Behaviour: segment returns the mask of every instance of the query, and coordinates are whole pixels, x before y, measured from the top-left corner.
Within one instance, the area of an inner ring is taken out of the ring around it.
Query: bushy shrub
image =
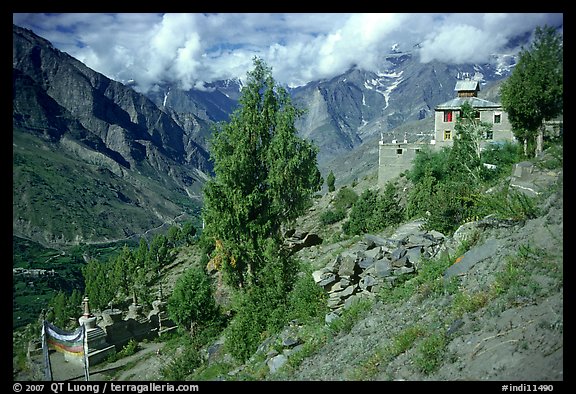
[[[166,380],[173,381],[180,381],[187,380],[188,376],[192,374],[194,370],[202,364],[202,358],[196,342],[193,338],[188,337],[184,337],[181,354],[174,358],[169,364],[162,368],[161,373]]]
[[[265,337],[280,331],[289,320],[288,305],[288,299],[294,285],[298,268],[298,264],[274,244],[270,243],[265,251],[265,258],[266,264],[260,270],[258,274],[258,281],[248,288],[238,290],[235,297],[236,303],[234,307],[236,314],[225,331],[225,345],[228,351],[235,358],[242,361],[246,361]]]
[[[334,198],[333,207],[337,210],[341,210],[339,209],[345,210],[353,206],[353,205],[358,199],[358,194],[351,188],[343,186],[338,192]]]
[[[187,329],[196,324],[200,326],[206,325],[219,319],[220,315],[220,311],[218,306],[215,301],[211,280],[203,269],[195,266],[186,271],[178,280],[175,286],[172,294],[168,300],[168,312],[172,320],[182,327]]]
[[[440,184],[436,186],[434,195],[431,199],[430,210],[430,214],[424,227],[427,229],[432,229],[440,232],[444,234],[451,234],[461,225],[471,218],[475,217],[476,212],[475,207],[475,202],[474,186],[466,182],[449,181]]]
[[[382,195],[377,191],[368,189],[364,191],[358,199],[353,205],[349,216],[349,220],[343,225],[343,229],[346,234],[353,235],[380,231],[388,227],[401,223],[404,217],[404,210],[400,204],[397,195],[396,186],[392,183],[388,183]]]
[[[327,305],[326,294],[322,288],[315,283],[310,272],[306,270],[298,278],[288,298],[288,307],[290,320],[295,319],[302,323],[306,323],[320,317],[323,319],[327,311]]]
[[[262,340],[261,333],[265,331],[266,321],[263,315],[266,308],[260,308],[254,297],[247,294],[243,294],[235,300],[238,302],[236,314],[230,323],[226,328],[224,333],[225,337],[225,348],[234,358],[243,362],[249,358],[254,352]]]
[[[334,192],[335,190],[335,177],[332,171],[328,174],[326,182],[327,182],[328,190],[330,192]]]
[[[342,220],[346,217],[346,213],[345,211],[341,209],[337,210],[329,210],[331,209],[324,211],[320,216],[320,220],[322,224],[323,225],[327,225],[332,224],[338,222]]]

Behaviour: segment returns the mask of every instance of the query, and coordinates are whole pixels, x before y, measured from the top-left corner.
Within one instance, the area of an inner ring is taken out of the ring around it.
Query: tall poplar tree
[[[271,70],[262,59],[254,58],[254,69],[247,74],[247,84],[242,89],[238,109],[232,114],[229,122],[219,124],[211,141],[211,157],[214,163],[215,176],[206,183],[204,190],[204,201],[203,216],[205,223],[205,234],[214,240],[216,246],[213,257],[214,266],[225,271],[227,282],[241,288],[257,283],[269,257],[265,251],[276,250],[280,253],[282,227],[302,214],[310,203],[314,193],[320,190],[323,181],[317,166],[317,147],[298,136],[294,123],[301,112],[292,103],[287,91],[274,81]]]
[[[519,60],[511,75],[503,84],[501,88],[502,106],[507,111],[516,138],[524,142],[525,146],[532,143],[538,138],[536,150],[537,154],[542,149],[543,121],[552,119],[563,112],[563,39],[552,27],[536,27],[535,34],[535,40],[529,49],[522,49]]]

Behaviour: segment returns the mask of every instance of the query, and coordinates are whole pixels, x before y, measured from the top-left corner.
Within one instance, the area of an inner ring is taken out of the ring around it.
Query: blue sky
[[[161,14],[149,13],[85,13],[35,14],[13,14],[13,24],[31,29],[37,34],[52,42],[55,47],[70,54],[98,72],[118,81],[136,80],[140,91],[145,91],[162,82],[177,83],[183,88],[203,88],[205,83],[220,79],[237,78],[243,79],[252,65],[252,57],[259,56],[272,66],[274,78],[280,83],[290,86],[298,86],[314,80],[333,77],[344,72],[354,65],[370,71],[382,71],[383,57],[395,43],[401,51],[412,51],[423,63],[435,60],[453,63],[487,63],[495,53],[509,53],[518,49],[505,48],[510,38],[533,30],[537,26],[563,26],[563,14],[532,13],[504,14],[497,13],[449,14],[416,13],[410,14],[278,13],[224,13],[220,14],[182,13]]]

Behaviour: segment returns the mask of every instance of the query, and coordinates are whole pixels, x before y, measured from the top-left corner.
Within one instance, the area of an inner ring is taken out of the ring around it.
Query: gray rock
[[[466,252],[456,263],[447,268],[443,275],[446,281],[455,276],[464,274],[477,263],[488,258],[497,252],[500,246],[500,242],[496,239],[490,239],[483,244],[475,247]]]
[[[363,270],[364,270],[374,265],[374,260],[376,260],[372,257],[367,257],[359,261],[357,265]],[[375,250],[377,249],[372,249]]]
[[[288,359],[285,355],[281,354],[277,355],[277,356],[273,357],[267,361],[267,364],[269,368],[271,374],[275,373],[278,369],[282,367],[288,360]]]
[[[413,273],[415,272],[415,268],[413,267],[409,267],[403,266],[405,267],[401,267],[394,270],[394,275],[396,276]]]
[[[282,346],[288,348],[293,347],[301,343],[301,340],[297,337],[289,336],[285,338],[284,338],[282,342]]]
[[[389,261],[385,259],[383,259],[375,262],[375,272],[378,277],[382,278],[390,276],[392,273],[392,267]]]
[[[312,274],[312,276],[314,280],[317,284],[328,277],[328,275],[327,274],[331,271],[329,271],[324,268],[321,269],[316,271],[315,270]]]
[[[339,292],[343,290],[344,288],[344,286],[342,286],[341,281],[335,283],[327,289],[327,292],[330,293]]]
[[[377,280],[373,277],[369,275],[367,275],[361,279],[359,283],[359,287],[364,290],[371,290],[371,289],[377,282]]]
[[[422,256],[422,251],[425,249],[420,246],[416,246],[408,249],[406,254],[410,263],[416,265],[419,263]]]
[[[391,256],[392,261],[398,260],[404,256],[406,254],[407,250],[407,249],[403,247],[399,247],[392,251]]]
[[[329,325],[331,322],[340,317],[339,316],[339,315],[334,312],[329,312],[325,317],[325,324]]]
[[[363,238],[365,243],[369,244],[373,244],[376,246],[386,246],[389,244],[387,240],[383,238],[373,235],[369,234],[365,234]]]
[[[349,277],[353,276],[355,272],[356,262],[357,257],[355,255],[347,253],[343,253],[340,266],[337,274],[341,277]]]
[[[370,258],[374,260],[377,260],[382,257],[383,253],[382,252],[382,248],[381,246],[377,246],[372,249],[368,250],[365,252],[364,253],[366,256],[366,258]]]
[[[350,296],[355,292],[357,285],[355,284],[353,285],[351,285],[346,288],[339,294],[341,298],[346,298]]]
[[[335,309],[343,305],[343,299],[338,296],[336,297],[329,297],[327,301],[327,304],[330,309]]]
[[[325,267],[326,270],[332,272],[336,273],[338,271],[341,261],[341,255],[338,255],[337,257],[328,264]]]
[[[318,281],[318,285],[324,287],[333,283],[336,282],[336,275],[334,274],[330,274],[326,276],[319,282]]]
[[[391,266],[395,268],[403,267],[408,265],[409,263],[408,257],[404,254],[401,258],[394,260],[391,262]]]

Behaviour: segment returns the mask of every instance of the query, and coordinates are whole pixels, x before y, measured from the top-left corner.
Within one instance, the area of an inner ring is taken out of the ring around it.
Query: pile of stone
[[[316,234],[304,231],[300,231],[295,229],[291,229],[284,233],[284,247],[290,251],[290,254],[294,254],[303,249],[313,246],[322,244],[323,239]]]
[[[383,238],[369,234],[364,235],[363,239],[339,255],[325,267],[312,273],[315,283],[327,290],[328,296],[328,305],[331,311],[326,317],[327,324],[339,315],[343,308],[347,307],[360,297],[374,298],[383,287],[392,287],[400,276],[416,273],[423,259],[432,258],[438,253],[446,237],[437,231],[428,231],[415,229],[411,232],[394,238]]]

